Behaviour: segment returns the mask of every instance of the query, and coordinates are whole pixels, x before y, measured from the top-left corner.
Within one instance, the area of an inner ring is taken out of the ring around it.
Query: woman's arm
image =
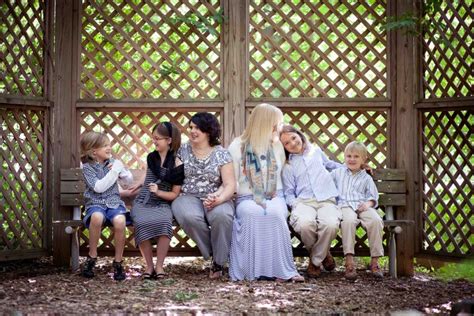
[[[172,201],[179,195],[181,188],[181,186],[177,185],[173,185],[171,191],[163,191],[158,189],[158,185],[154,183],[150,183],[150,192],[155,194],[158,197],[164,200],[168,201]]]

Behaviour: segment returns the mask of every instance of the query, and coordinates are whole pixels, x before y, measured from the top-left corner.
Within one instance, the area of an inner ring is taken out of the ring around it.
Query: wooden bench
[[[406,204],[406,174],[404,170],[398,169],[376,169],[373,176],[380,194],[379,201],[379,206],[385,210],[384,223],[389,233],[388,240],[389,272],[391,276],[397,277],[396,264],[396,234],[400,234],[407,225],[413,224],[413,221],[399,219],[395,219],[395,211],[396,207],[404,207]],[[75,272],[79,267],[79,241],[78,230],[83,224],[81,219],[82,207],[84,202],[83,193],[85,189],[85,185],[82,174],[82,170],[78,168],[71,169],[62,169],[60,176],[61,180],[60,189],[60,202],[62,206],[69,206],[73,207],[73,219],[61,222],[67,233],[72,234],[71,249],[71,267]],[[143,170],[131,170],[135,179],[143,175]],[[295,255],[303,255],[303,253],[295,251],[305,249],[294,249]],[[131,205],[131,201],[125,201],[127,205]],[[179,235],[175,237],[182,239]],[[199,254],[197,250],[195,254]]]
[[[70,169],[62,169],[60,173],[60,202],[61,206],[69,206],[73,207],[73,216],[72,220],[61,221],[66,233],[67,233],[72,235],[71,246],[71,267],[74,272],[79,268],[79,246],[80,246],[78,230],[83,227],[82,216],[82,208],[84,204],[84,198],[83,194],[85,190],[85,185],[83,177],[82,169],[78,168],[74,168]],[[143,170],[131,170],[134,179],[140,179],[143,175]],[[130,208],[133,201],[130,199],[125,198],[124,201],[128,208]],[[133,226],[129,225],[127,229],[133,229]]]
[[[388,240],[389,274],[393,277],[397,278],[397,264],[396,260],[397,256],[396,241],[396,234],[400,234],[409,225],[413,225],[414,221],[410,220],[396,219],[395,212],[397,207],[405,207],[406,205],[407,194],[406,183],[406,171],[403,169],[375,169],[373,177],[379,192],[379,207],[383,207],[385,213],[384,220],[384,226],[387,227],[389,235]]]

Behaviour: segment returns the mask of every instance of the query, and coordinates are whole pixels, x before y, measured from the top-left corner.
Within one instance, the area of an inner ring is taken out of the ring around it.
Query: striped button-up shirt
[[[330,172],[333,178],[339,193],[337,201],[339,206],[350,206],[352,209],[357,210],[360,203],[371,201],[375,202],[374,208],[378,206],[377,202],[378,200],[378,191],[372,178],[365,170],[361,170],[355,173],[345,166]]]
[[[337,197],[338,193],[337,189],[330,175],[329,171],[341,167],[341,164],[328,159],[320,148],[308,144],[308,146],[302,154],[290,154],[288,163],[284,167],[282,177],[286,203],[292,207],[295,206],[299,199],[310,199],[314,198],[318,201],[323,201]]]

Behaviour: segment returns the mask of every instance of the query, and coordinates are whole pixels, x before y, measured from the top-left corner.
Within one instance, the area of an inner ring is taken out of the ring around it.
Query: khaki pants
[[[320,266],[322,262],[327,255],[332,242],[336,237],[342,216],[340,211],[336,204],[334,199],[319,202],[314,199],[300,200],[291,212],[290,223],[295,232],[299,234],[306,248],[310,254],[311,261],[316,267]]]
[[[351,207],[341,207],[342,214],[341,231],[342,235],[343,249],[344,255],[349,254],[354,254],[354,249],[357,225],[360,223],[366,230],[369,242],[370,252],[371,257],[380,257],[384,255],[383,244],[382,246],[383,230],[383,221],[375,209],[371,208],[357,214]]]

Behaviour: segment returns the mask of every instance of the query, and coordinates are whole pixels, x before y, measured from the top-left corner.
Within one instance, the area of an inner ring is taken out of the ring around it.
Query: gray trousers
[[[232,229],[234,213],[234,204],[231,200],[221,204],[209,211],[205,209],[201,200],[195,196],[187,195],[181,195],[173,201],[171,208],[175,218],[186,234],[189,237],[196,243],[204,259],[208,259],[211,255],[215,263],[222,265],[228,261],[232,234]]]

